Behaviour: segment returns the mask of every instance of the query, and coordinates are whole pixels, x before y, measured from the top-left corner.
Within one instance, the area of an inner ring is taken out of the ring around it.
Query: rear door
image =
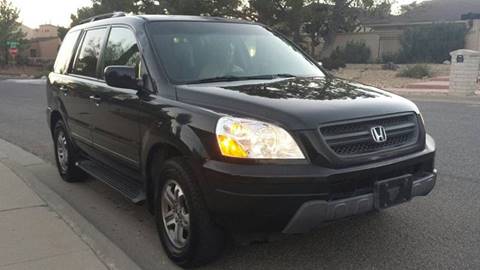
[[[100,55],[104,43],[107,27],[99,28],[89,29],[84,32],[83,38],[76,55],[70,74],[70,80],[66,86],[65,90],[68,101],[66,105],[69,111],[68,120],[71,132],[71,136],[75,138],[77,142],[82,142],[86,144],[91,145],[93,141],[92,133],[93,113],[93,100],[95,90],[98,86],[99,81],[97,69]]]
[[[81,108],[77,105],[82,103],[82,98],[72,87],[75,79],[68,75],[72,60],[73,61],[75,57],[75,49],[82,33],[81,31],[74,31],[67,34],[64,39],[56,60],[54,67],[54,71],[49,76],[49,87],[51,87],[53,96],[55,97],[56,107],[60,109],[68,127],[70,128],[70,133],[73,131],[78,134],[88,137],[90,133],[88,129],[82,129],[78,127],[77,123],[87,121],[87,115],[79,113],[79,111],[89,110],[86,108]],[[88,101],[86,105],[88,108]]]
[[[121,26],[112,26],[105,48],[99,70],[102,83],[95,91],[96,100],[94,104],[93,141],[96,148],[100,150],[118,164],[131,166],[134,169],[138,169],[140,162],[140,126],[138,112],[140,110],[141,100],[137,94],[137,90],[131,89],[122,89],[108,86],[103,80],[103,72],[105,67],[113,65],[118,65],[135,67],[140,73],[141,58],[134,33],[129,28]]]

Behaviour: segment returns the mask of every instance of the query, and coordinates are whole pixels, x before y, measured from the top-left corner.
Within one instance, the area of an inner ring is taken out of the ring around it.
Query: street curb
[[[459,96],[443,95],[433,95],[417,94],[413,94],[401,93],[389,92],[400,96],[414,101],[431,102],[447,103],[466,104],[480,104],[480,96],[467,96],[463,97]]]
[[[76,234],[91,248],[94,253],[107,268],[113,270],[140,270],[141,268],[122,250],[85,218],[65,200],[37,178],[29,169],[29,166],[38,165],[44,165],[56,170],[53,166],[15,145],[0,139],[0,161],[24,181],[39,197],[45,201],[50,208],[56,212],[73,231]],[[22,164],[16,161],[29,156],[31,160],[35,160],[34,164]],[[16,150],[2,155],[2,148],[6,148],[5,147]]]
[[[466,98],[461,97],[441,96],[414,96],[416,95],[406,96],[406,95],[402,97],[404,97],[408,99],[410,99],[414,101],[427,102],[448,103],[460,104],[475,105],[479,105],[480,103],[480,98],[476,97],[470,97],[472,98],[464,97]]]

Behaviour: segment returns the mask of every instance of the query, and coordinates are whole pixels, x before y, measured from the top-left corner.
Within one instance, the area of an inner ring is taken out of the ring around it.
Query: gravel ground
[[[344,79],[353,80],[369,85],[381,88],[402,88],[409,84],[425,81],[421,79],[416,79],[397,77],[398,71],[382,70],[382,65],[376,64],[370,65],[347,65],[347,67],[331,73]],[[449,76],[449,65],[442,65],[432,64],[428,65],[432,70],[434,77],[441,76]],[[400,65],[400,69],[406,66],[404,65]]]

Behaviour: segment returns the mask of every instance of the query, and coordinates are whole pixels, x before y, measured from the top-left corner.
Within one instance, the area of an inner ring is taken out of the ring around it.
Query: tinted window
[[[104,56],[104,62],[102,70],[102,78],[103,76],[103,71],[105,67],[113,65],[121,65],[135,67],[138,71],[140,63],[140,55],[136,40],[134,35],[132,31],[126,28],[112,28],[105,51]]]
[[[93,77],[96,77],[96,70],[98,61],[100,54],[103,41],[105,34],[106,29],[96,29],[87,31],[79,53],[75,62],[74,67],[72,72],[76,74]]]
[[[156,22],[149,25],[149,31],[162,62],[172,80],[178,83],[186,83],[204,79],[228,76],[244,77],[255,76],[265,76],[281,74],[291,74],[297,76],[324,76],[321,70],[301,52],[281,37],[259,25],[227,23],[197,22]]]
[[[56,61],[54,67],[54,72],[63,74],[67,71],[69,63],[72,58],[72,54],[79,35],[80,34],[79,30],[74,32],[70,32],[66,35],[64,39],[61,47],[58,53]],[[36,56],[36,52],[35,50],[35,54]]]

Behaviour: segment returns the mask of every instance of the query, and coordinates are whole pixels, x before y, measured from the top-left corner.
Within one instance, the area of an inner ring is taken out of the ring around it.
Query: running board
[[[146,198],[143,185],[134,180],[128,178],[116,172],[112,169],[106,166],[93,161],[87,160],[79,162],[76,165],[83,170],[93,177],[97,179],[111,187],[116,190],[129,199],[134,203],[138,203],[144,201]]]

